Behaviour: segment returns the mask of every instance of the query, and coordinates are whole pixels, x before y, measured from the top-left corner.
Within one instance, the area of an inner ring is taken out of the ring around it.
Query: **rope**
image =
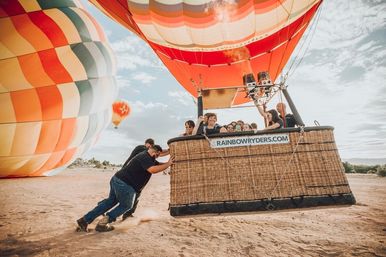
[[[268,198],[268,201],[271,202],[273,193],[274,193],[277,188],[281,182],[284,177],[284,176],[288,170],[288,168],[292,162],[298,147],[301,140],[303,139],[304,135],[304,126],[300,127],[300,135],[296,145],[288,162],[286,165],[286,169],[284,171],[273,189],[267,198]],[[269,208],[275,207],[273,206],[266,206]]]
[[[228,184],[228,193],[230,198],[232,198],[231,191],[231,184],[229,170],[232,167],[228,161],[224,157],[216,148],[211,148],[214,149],[217,155],[224,161],[226,165],[226,169]],[[210,139],[206,136],[208,135],[204,134],[205,139],[208,141],[210,147]]]
[[[301,43],[299,49],[299,55],[296,56],[290,65],[287,72],[285,73],[283,83],[285,83],[287,79],[290,74],[289,74],[294,65],[297,61],[301,51],[302,51],[303,48],[308,39],[309,35],[312,34],[307,46],[302,56],[298,62],[295,66],[296,67],[292,70],[291,75],[292,76],[297,68],[298,68],[309,48],[311,42],[315,33],[317,25],[319,21],[323,7],[323,5],[321,5],[321,6],[317,12],[315,21],[312,25],[310,29],[310,33],[308,33],[304,36],[304,40]]]
[[[231,167],[231,165],[224,157],[216,148],[212,148],[216,153],[225,163]],[[208,138],[206,134],[203,134],[203,135],[208,142],[210,146],[211,144],[210,139]],[[229,177],[228,171],[227,173],[228,177]]]

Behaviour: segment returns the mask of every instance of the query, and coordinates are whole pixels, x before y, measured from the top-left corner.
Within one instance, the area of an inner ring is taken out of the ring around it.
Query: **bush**
[[[368,171],[367,170],[367,174],[376,174],[377,172],[377,170],[376,169],[372,169]]]
[[[385,177],[386,175],[386,165],[380,165],[377,169],[377,174],[378,176]]]
[[[347,162],[343,162],[343,166],[344,166],[345,173],[354,173],[355,171],[353,165],[351,165],[351,164]]]

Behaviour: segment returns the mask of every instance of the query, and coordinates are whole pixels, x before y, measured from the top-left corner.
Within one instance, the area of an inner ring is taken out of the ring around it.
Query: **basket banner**
[[[233,147],[258,145],[277,144],[286,144],[290,143],[290,138],[288,133],[282,133],[282,134],[260,135],[250,136],[234,137],[214,138],[210,139],[210,144],[211,148],[218,148]]]

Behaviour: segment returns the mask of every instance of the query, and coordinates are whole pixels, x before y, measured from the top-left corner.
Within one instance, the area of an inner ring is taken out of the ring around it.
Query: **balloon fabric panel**
[[[115,68],[115,60],[101,28],[93,17],[80,8],[78,1],[29,1],[5,1],[0,2],[0,80],[0,153],[0,177],[15,177],[53,175],[64,169],[71,161],[80,156],[94,144],[98,136],[111,119],[111,105],[116,95]]]

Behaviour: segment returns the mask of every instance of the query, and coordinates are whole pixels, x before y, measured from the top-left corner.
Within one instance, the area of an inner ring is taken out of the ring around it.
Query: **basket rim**
[[[286,128],[271,130],[258,130],[257,132],[251,131],[239,132],[225,133],[221,133],[209,135],[206,137],[210,138],[219,138],[228,137],[241,136],[262,135],[273,134],[291,132],[300,132],[302,128],[299,127],[295,128]],[[192,136],[181,136],[169,139],[167,142],[168,146],[172,143],[180,141],[195,140],[204,139],[205,137],[204,135],[194,135]],[[311,127],[304,127],[304,131],[307,132],[313,131],[330,130],[334,130],[334,127],[330,126],[313,126]]]

